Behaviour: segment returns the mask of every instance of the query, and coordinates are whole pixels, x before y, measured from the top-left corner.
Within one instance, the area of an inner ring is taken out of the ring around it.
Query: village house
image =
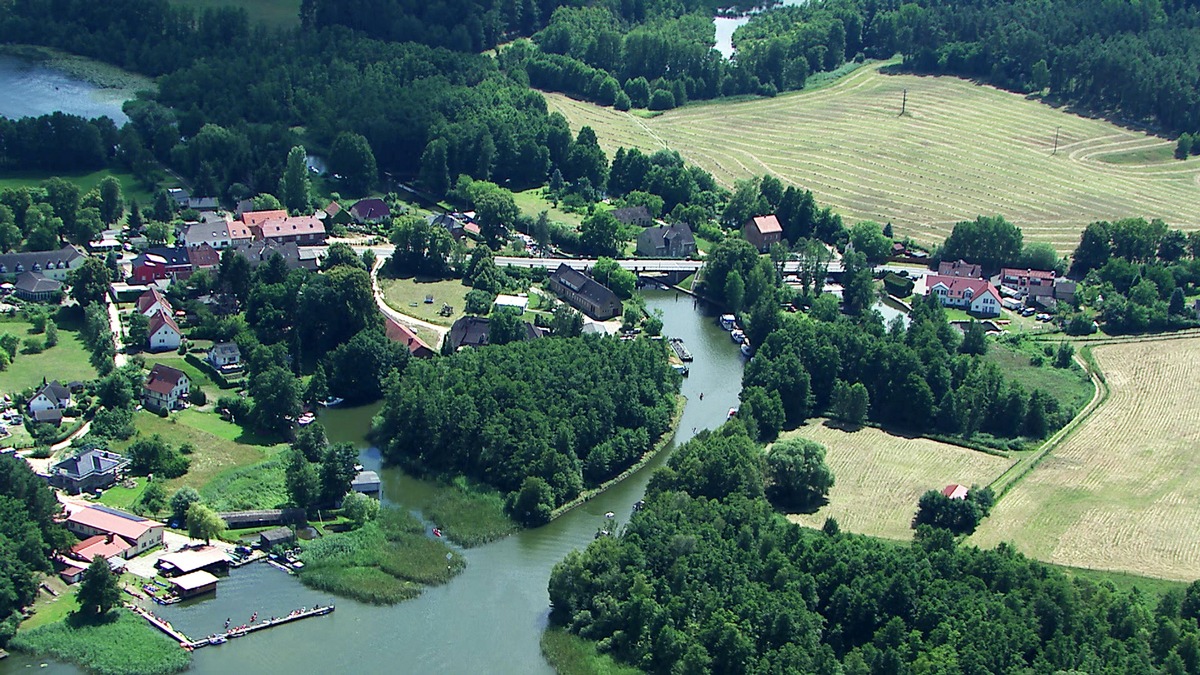
[[[44,379],[42,384],[30,399],[26,407],[31,416],[40,411],[63,410],[72,405],[72,397],[70,389],[57,380],[47,383]]]
[[[452,214],[446,214],[435,214],[427,217],[427,223],[432,227],[439,227],[445,229],[456,240],[461,240],[468,232],[466,222]],[[476,234],[479,230],[476,226]]]
[[[102,505],[100,504],[77,508],[70,513],[65,522],[68,530],[83,538],[112,535],[121,537],[132,544],[122,557],[131,558],[162,544],[163,540],[164,524]]]
[[[68,555],[73,563],[84,565],[89,564],[98,556],[109,562],[112,567],[120,567],[123,561],[132,555],[132,551],[136,549],[135,544],[122,536],[111,534],[95,535],[79,542],[70,548]]]
[[[187,248],[188,256],[191,267],[193,273],[203,270],[214,270],[220,267],[220,255],[217,250],[205,243],[198,246]]]
[[[968,494],[969,490],[967,487],[959,484],[952,484],[945,487],[942,492],[943,495],[952,500],[965,500]]]
[[[119,454],[100,449],[91,449],[51,465],[49,476],[50,485],[72,494],[78,494],[82,492],[92,492],[98,489],[105,489],[115,484],[120,478],[122,473],[129,463],[127,458]]]
[[[331,201],[329,204],[314,214],[324,222],[327,228],[334,225],[343,225],[351,222],[349,211],[345,209],[336,201]]]
[[[478,348],[489,344],[490,321],[487,317],[469,316],[464,316],[455,321],[445,338],[448,348],[454,351],[467,347]],[[528,322],[523,322],[525,333],[522,339],[528,340],[543,337],[542,331]]]
[[[38,272],[44,276],[59,282],[65,282],[70,272],[82,265],[85,258],[84,254],[72,246],[66,246],[55,251],[27,252],[0,254],[0,276],[12,279],[24,272]]]
[[[152,287],[137,298],[137,306],[138,312],[144,316],[150,317],[159,312],[163,312],[169,315],[173,315],[174,311],[173,307],[164,295],[156,288]]]
[[[938,276],[967,278],[978,279],[982,279],[982,269],[981,265],[966,262],[960,259],[955,261],[943,261],[939,263],[938,270]]]
[[[192,270],[192,264],[186,247],[159,247],[150,249],[135,258],[132,267],[132,276],[134,283],[143,284],[149,284],[162,279],[185,280],[191,276]]]
[[[381,222],[391,216],[390,209],[383,200],[376,198],[367,198],[359,201],[352,206],[350,210],[351,216],[355,222],[364,224]]]
[[[178,349],[182,341],[182,332],[171,315],[161,310],[150,317],[149,325],[148,350],[154,352]]]
[[[232,372],[241,369],[240,353],[240,349],[236,343],[232,342],[224,342],[215,344],[211,347],[206,356],[206,360],[215,368],[219,371],[224,372]]]
[[[62,300],[63,293],[62,289],[63,285],[60,281],[47,277],[38,272],[27,271],[17,275],[14,286],[14,294],[19,298],[32,302],[49,302],[56,303]]]
[[[653,225],[653,219],[647,207],[643,205],[638,206],[619,208],[613,210],[612,215],[620,222],[627,225],[634,225],[644,227],[648,227]]]
[[[755,216],[743,225],[743,236],[761,252],[766,252],[773,243],[782,242],[782,227],[775,215]]]
[[[963,309],[978,317],[992,317],[999,316],[1001,307],[1001,295],[992,284],[984,280],[955,277],[945,277],[933,275],[926,278],[926,286],[928,293],[935,295],[943,306],[953,307]]]
[[[636,253],[641,256],[664,258],[685,258],[696,254],[697,250],[695,239],[691,230],[686,224],[677,223],[669,226],[657,227],[648,227],[638,235]]]
[[[206,245],[214,249],[223,249],[232,245],[229,221],[221,220],[217,222],[200,222],[189,225],[183,234],[183,240],[187,248],[192,248]]]
[[[246,244],[254,241],[254,235],[249,226],[241,220],[230,222],[228,226],[231,247],[235,247]]]
[[[263,220],[249,227],[255,239],[275,243],[294,243],[300,245],[319,245],[324,243],[327,235],[325,225],[315,215]]]
[[[622,303],[612,291],[585,274],[573,269],[564,263],[547,278],[549,288],[570,304],[594,319],[602,321],[620,315],[623,310]]]
[[[183,402],[187,399],[190,389],[190,382],[188,376],[180,370],[160,364],[155,364],[152,368],[143,385],[142,396],[142,403],[146,408],[159,411],[177,409],[182,407]]]
[[[1055,271],[1024,269],[1004,268],[990,281],[995,285],[1008,287],[1034,298],[1041,297],[1052,297],[1054,293]]]
[[[437,353],[411,329],[396,321],[389,316],[385,316],[385,333],[390,340],[401,343],[406,346],[412,356],[420,358],[431,358]]]
[[[318,271],[320,264],[320,253],[317,249],[310,247],[300,247],[295,242],[279,243],[268,241],[253,241],[237,245],[233,249],[236,254],[246,258],[252,269],[267,261],[275,254],[279,254],[289,270],[296,269],[305,269],[311,271]]]

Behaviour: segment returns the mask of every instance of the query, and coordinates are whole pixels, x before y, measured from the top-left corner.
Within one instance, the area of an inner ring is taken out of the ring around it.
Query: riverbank
[[[549,628],[543,633],[540,644],[543,656],[558,675],[640,675],[642,671],[618,662],[609,655],[600,653],[597,648],[597,643],[584,639],[561,628]]]
[[[113,65],[47,47],[21,44],[0,44],[0,54],[15,57],[60,71],[69,76],[105,90],[120,90],[128,94],[127,98],[133,98],[137,91],[154,89],[156,85],[151,78],[124,70]]]
[[[75,625],[71,618],[18,633],[10,643],[10,648],[39,656],[48,656],[77,664],[98,675],[165,675],[186,670],[191,662],[190,654],[146,624],[144,620],[125,610],[112,610],[104,623]]]

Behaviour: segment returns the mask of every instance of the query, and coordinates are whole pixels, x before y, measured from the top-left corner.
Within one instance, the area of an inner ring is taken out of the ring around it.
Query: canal
[[[220,584],[217,596],[154,610],[193,638],[221,630],[226,618],[243,622],[255,611],[260,617],[278,616],[298,607],[337,602],[335,614],[262,632],[195,653],[193,673],[261,672],[552,673],[540,654],[539,640],[549,614],[547,584],[552,567],[572,550],[586,547],[609,510],[622,522],[628,518],[633,504],[641,498],[652,471],[663,463],[669,453],[661,453],[644,470],[545,527],[522,532],[491,544],[464,551],[468,564],[464,573],[444,586],[427,589],[419,598],[389,607],[370,606],[307,589],[285,573],[262,563],[236,570]],[[696,431],[717,427],[737,401],[744,362],[737,347],[715,323],[715,314],[695,305],[690,297],[670,291],[647,291],[648,310],[662,310],[666,334],[682,338],[695,358],[681,391],[688,400],[673,446],[690,438]],[[429,497],[430,486],[395,469],[382,469],[385,501],[412,509],[418,509]],[[361,441],[377,406],[327,411],[322,418],[331,440]],[[44,662],[16,655],[0,665],[0,674],[16,673],[22,666]],[[364,465],[379,466],[378,452],[364,447]],[[77,668],[51,663],[46,673],[78,673]]]

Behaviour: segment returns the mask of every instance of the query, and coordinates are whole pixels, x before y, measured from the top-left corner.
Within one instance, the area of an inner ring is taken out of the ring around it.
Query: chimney
[[[92,459],[93,467],[95,471],[99,472],[101,469],[101,460],[97,455],[93,454]]]
[[[112,544],[114,535],[111,533],[107,533],[106,536],[106,543]]]

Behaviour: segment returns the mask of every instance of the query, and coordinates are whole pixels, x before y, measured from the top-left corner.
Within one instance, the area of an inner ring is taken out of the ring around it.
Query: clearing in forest
[[[911,520],[915,515],[919,496],[930,489],[941,489],[951,483],[987,485],[1012,464],[1013,460],[923,438],[909,438],[867,426],[851,433],[813,419],[808,425],[784,434],[781,438],[802,437],[818,442],[827,447],[827,462],[834,472],[835,484],[829,495],[829,503],[813,514],[794,514],[787,516],[790,521],[814,528],[820,528],[827,517],[834,517],[842,530],[893,539],[908,539],[912,537]]]
[[[1200,396],[1192,385],[1200,376],[1200,365],[1194,357],[1200,347],[1200,338],[1124,342],[1096,347],[1093,353],[1110,389],[1110,397],[1080,427],[1000,500],[971,540],[980,547],[991,547],[1003,541],[1014,543],[1023,553],[1049,562],[1078,567],[1132,572],[1155,577],[1189,581],[1200,577],[1200,454],[1200,430],[1195,423],[1200,409]]]
[[[1077,245],[1081,230],[1092,221],[1132,217],[1161,218],[1173,227],[1200,229],[1195,203],[1200,193],[1200,157],[1180,162],[1170,158],[1174,143],[1096,119],[1082,117],[1012,93],[958,78],[883,74],[879,64],[856,70],[827,88],[741,102],[718,102],[687,106],[649,119],[574,100],[560,94],[546,94],[550,110],[561,112],[575,129],[590,124],[610,157],[620,145],[650,151],[670,147],[729,187],[735,180],[771,172],[787,184],[812,190],[820,203],[831,206],[850,222],[866,219],[893,223],[898,234],[927,243],[941,243],[956,222],[995,213],[1022,227],[1027,241],[1047,241],[1064,253]],[[899,116],[904,91],[908,91],[905,116]]]

